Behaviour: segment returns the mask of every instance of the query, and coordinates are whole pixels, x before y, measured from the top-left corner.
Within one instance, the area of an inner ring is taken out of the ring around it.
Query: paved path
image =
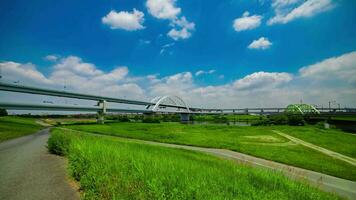
[[[46,145],[49,135],[49,129],[45,129],[35,134],[7,141],[0,143],[0,199],[3,200],[52,200],[74,200],[79,199],[79,194],[68,182],[66,172],[66,161],[64,158],[50,154],[47,151]]]
[[[346,162],[354,166],[356,166],[356,159],[350,157],[333,151],[329,150],[313,144],[306,142],[302,140],[289,135],[281,132],[282,131],[273,130],[273,132],[294,142],[315,150],[332,157]],[[355,189],[356,191],[356,188]]]

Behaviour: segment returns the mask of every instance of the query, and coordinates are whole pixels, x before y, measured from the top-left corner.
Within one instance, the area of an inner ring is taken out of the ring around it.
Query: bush
[[[117,121],[122,122],[130,122],[130,119],[125,115],[123,116],[119,116],[117,117]]]
[[[158,118],[152,117],[146,117],[141,121],[144,123],[160,123],[160,120]]]
[[[269,118],[271,124],[280,125],[284,125],[288,124],[289,120],[287,116],[284,114],[280,114],[276,115],[271,115]]]
[[[70,138],[64,134],[54,133],[53,132],[47,142],[47,147],[50,153],[51,153],[63,156],[68,154],[68,151],[70,143]]]
[[[268,119],[264,119],[252,122],[251,125],[252,126],[268,126],[272,124],[270,120],[271,119],[266,118]]]
[[[218,123],[227,123],[228,121],[227,117],[225,116],[215,115],[213,118],[213,122]]]
[[[323,121],[319,121],[321,122],[317,122],[315,125],[315,127],[319,128],[320,129],[325,129],[325,122]]]
[[[305,121],[302,115],[293,115],[280,114],[276,115],[272,115],[265,119],[260,120],[256,121],[251,124],[253,126],[259,126],[276,125],[288,125],[297,126],[304,125],[305,123]]]
[[[7,116],[8,114],[6,110],[7,109],[0,109],[0,116]]]
[[[294,126],[301,126],[305,125],[305,121],[302,115],[298,115],[296,114],[294,115],[288,115],[288,124]]]

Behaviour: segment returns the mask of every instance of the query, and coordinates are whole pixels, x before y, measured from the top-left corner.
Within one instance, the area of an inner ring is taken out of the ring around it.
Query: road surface
[[[0,143],[0,200],[11,200],[74,200],[79,199],[79,193],[69,183],[66,172],[66,161],[64,158],[50,154],[47,151],[46,145],[49,135],[49,129],[45,129],[35,134],[7,141]]]

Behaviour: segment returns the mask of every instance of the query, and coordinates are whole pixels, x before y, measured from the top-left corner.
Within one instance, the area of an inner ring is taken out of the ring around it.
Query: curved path
[[[354,166],[356,166],[356,159],[350,157],[336,152],[332,151],[316,145],[310,143],[300,139],[294,137],[277,130],[271,130],[275,133],[290,140],[291,141],[302,145],[320,152],[336,159],[338,159],[348,163]]]
[[[0,199],[13,200],[48,200],[52,199],[61,200],[74,200],[79,199],[79,194],[69,183],[66,172],[66,160],[61,157],[53,155],[48,153],[46,146],[49,135],[49,129],[45,129],[35,134],[7,141],[0,143]]]
[[[202,152],[217,156],[222,158],[231,160],[235,161],[239,163],[246,164],[251,166],[264,168],[281,172],[285,175],[293,179],[304,181],[321,189],[325,191],[335,193],[339,195],[347,198],[351,200],[356,200],[356,182],[340,178],[317,172],[288,165],[272,161],[259,158],[245,154],[229,150],[221,149],[210,148],[173,144],[165,143],[149,141],[145,140],[133,139],[122,137],[105,135],[81,131],[65,128],[61,128],[59,129],[67,130],[89,134],[95,135],[101,137],[106,137],[119,138],[134,142],[139,143],[154,145],[172,148],[184,149]]]
[[[147,144],[156,145],[167,147],[184,149],[197,151],[202,152],[221,157],[222,158],[233,160],[241,163],[257,167],[260,167],[278,171],[293,179],[305,181],[325,191],[335,193],[339,195],[347,198],[351,200],[356,200],[356,182],[320,173],[309,170],[304,169],[283,164],[268,160],[263,159],[240,153],[229,150],[221,149],[207,148],[182,145],[171,144],[155,142],[132,139],[126,139],[129,140]]]

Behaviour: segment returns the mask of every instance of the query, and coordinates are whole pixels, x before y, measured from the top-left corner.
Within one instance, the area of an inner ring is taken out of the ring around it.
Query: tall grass
[[[351,180],[356,181],[356,168],[350,164],[323,154],[319,152],[300,145],[278,145],[288,142],[288,139],[280,136],[271,131],[274,129],[279,129],[288,133],[288,130],[306,130],[311,129],[310,133],[318,131],[318,129],[303,127],[277,126],[269,127],[243,127],[215,125],[184,125],[176,123],[146,124],[140,123],[112,123],[114,124],[96,125],[68,126],[68,128],[101,134],[155,141],[179,144],[228,149],[279,162],[323,173]],[[352,152],[356,150],[356,146],[351,144],[355,144],[356,138],[352,136],[341,134],[329,134],[321,139],[328,149],[327,144],[331,144],[333,150],[337,151],[338,147],[342,146],[342,152]],[[274,140],[266,140],[266,136],[274,138]],[[314,140],[318,140],[318,134],[315,134]],[[311,133],[309,137],[314,137]]]
[[[0,142],[22,136],[34,133],[41,129],[43,127],[37,124],[36,125],[35,119],[31,118],[24,118],[12,116],[3,116],[5,117],[0,117]]]
[[[66,148],[69,161],[69,167],[70,173],[79,183],[84,192],[83,199],[205,199],[280,199],[338,199],[337,197],[320,191],[305,184],[292,181],[278,173],[259,169],[255,169],[200,153],[184,150],[167,148],[136,143],[110,137],[101,137],[76,133],[59,129],[54,129],[49,141],[60,146],[55,145],[50,148]],[[53,140],[67,140],[71,142],[53,142]]]

